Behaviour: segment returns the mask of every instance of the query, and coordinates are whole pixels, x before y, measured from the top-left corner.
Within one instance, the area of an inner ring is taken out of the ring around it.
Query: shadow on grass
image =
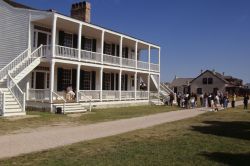
[[[239,139],[250,140],[250,122],[244,121],[233,121],[229,122],[215,121],[204,121],[203,123],[208,125],[204,126],[192,126],[192,130],[205,134],[207,134],[219,136],[235,138]]]
[[[231,166],[249,166],[250,160],[250,153],[242,154],[244,153],[235,154],[229,153],[216,152],[212,153],[204,153],[200,155],[204,156],[210,160],[211,160],[225,164]]]

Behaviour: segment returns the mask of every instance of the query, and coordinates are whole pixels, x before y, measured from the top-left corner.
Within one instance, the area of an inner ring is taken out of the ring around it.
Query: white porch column
[[[103,65],[103,60],[104,46],[105,36],[105,32],[103,29],[101,37],[101,62]]]
[[[100,73],[99,77],[100,81],[100,101],[102,101],[103,95],[102,96],[103,92],[103,67],[100,68]]]
[[[76,82],[77,80],[76,87],[76,92],[77,102],[79,102],[79,94],[78,93],[80,89],[80,70],[81,66],[79,63],[77,66],[77,77]]]
[[[52,38],[51,47],[52,45],[51,52],[52,50],[51,54],[51,57],[54,57],[55,56],[55,52],[56,38],[56,28],[57,24],[56,26],[57,22],[57,16],[54,12],[53,14],[52,25]]]
[[[160,68],[160,64],[161,60],[160,62],[161,55],[160,57],[161,51],[160,47],[159,49],[158,56],[159,60],[158,58],[159,71],[159,85],[158,92],[160,96],[160,84],[161,86],[160,79],[160,70],[161,72]]]
[[[138,61],[137,63],[138,59],[138,41],[136,41],[135,46],[135,56],[136,68],[137,70]]]
[[[148,60],[149,68],[149,72],[151,69],[150,70],[151,66],[151,46],[149,46],[148,51]]]
[[[123,37],[121,35],[120,41],[120,45],[119,43],[120,47],[119,53],[120,61],[120,66],[122,66],[122,56],[123,42]]]
[[[55,63],[53,59],[50,63],[50,103],[53,103],[53,93],[52,93],[54,90],[54,77]]]
[[[122,89],[121,87],[123,86],[121,86],[122,82],[122,70],[120,70],[119,73],[119,100],[121,100],[121,97],[122,93],[121,95],[122,91],[121,93]]]
[[[135,89],[134,88],[135,92],[135,101],[137,98],[137,72],[135,72],[134,77],[134,87]]]
[[[29,93],[30,85],[30,81],[29,79],[26,83],[26,100],[29,100]]]
[[[81,43],[82,29],[82,24],[79,24],[78,35],[78,59],[80,62],[81,58]]]
[[[150,99],[150,72],[148,75],[148,86],[147,84],[148,90],[148,99]]]

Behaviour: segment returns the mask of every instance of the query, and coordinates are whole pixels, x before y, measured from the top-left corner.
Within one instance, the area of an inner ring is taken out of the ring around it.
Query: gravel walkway
[[[23,154],[44,150],[57,147],[88,140],[110,136],[119,134],[135,130],[149,127],[167,122],[171,122],[188,118],[194,117],[198,115],[202,114],[206,111],[199,111],[200,109],[185,110],[162,113],[141,117],[113,121],[74,127],[50,127],[46,129],[34,131],[29,133],[23,133],[15,134],[0,136],[0,158],[12,157]]]

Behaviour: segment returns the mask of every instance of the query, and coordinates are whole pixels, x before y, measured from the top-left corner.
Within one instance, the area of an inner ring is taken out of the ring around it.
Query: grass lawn
[[[226,165],[235,165],[240,166],[249,165],[250,161],[250,112],[244,111],[240,107],[236,109],[229,109],[225,111],[217,112],[209,112],[194,118],[164,124],[115,136],[79,143],[63,147],[21,156],[0,161],[0,165],[29,165],[66,166],[71,165],[75,166],[86,165],[102,166],[113,165],[139,165],[153,165],[157,166],[164,165],[205,165],[209,166]]]
[[[0,135],[6,134],[8,133],[19,132],[20,130],[29,129],[29,128],[33,129],[38,127],[58,125],[72,125],[87,124],[101,122],[127,118],[143,116],[158,113],[178,110],[178,107],[162,106],[139,106],[135,107],[114,108],[93,110],[91,113],[85,113],[78,117],[70,117],[66,115],[59,115],[46,112],[36,112],[34,111],[28,112],[28,115],[35,115],[39,116],[30,118],[15,120],[11,120],[4,118],[0,118]]]

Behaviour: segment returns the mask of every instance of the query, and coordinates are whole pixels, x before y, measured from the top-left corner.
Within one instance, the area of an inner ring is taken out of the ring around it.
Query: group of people
[[[180,93],[177,94],[177,103],[179,107],[184,108],[194,108],[198,106],[209,108],[211,108],[212,111],[218,111],[220,107],[221,108],[224,109],[228,108],[229,100],[229,95],[228,93],[224,93],[218,92],[219,93],[214,93],[206,94],[208,93],[198,95],[193,93],[189,94],[189,93],[184,94]],[[233,108],[235,108],[235,104],[237,99],[237,97],[235,93],[230,97],[232,109]],[[247,94],[244,97],[244,109],[247,109],[249,97]],[[170,94],[169,97],[169,105],[172,105],[173,99],[173,94]],[[199,99],[199,103],[198,101]]]

